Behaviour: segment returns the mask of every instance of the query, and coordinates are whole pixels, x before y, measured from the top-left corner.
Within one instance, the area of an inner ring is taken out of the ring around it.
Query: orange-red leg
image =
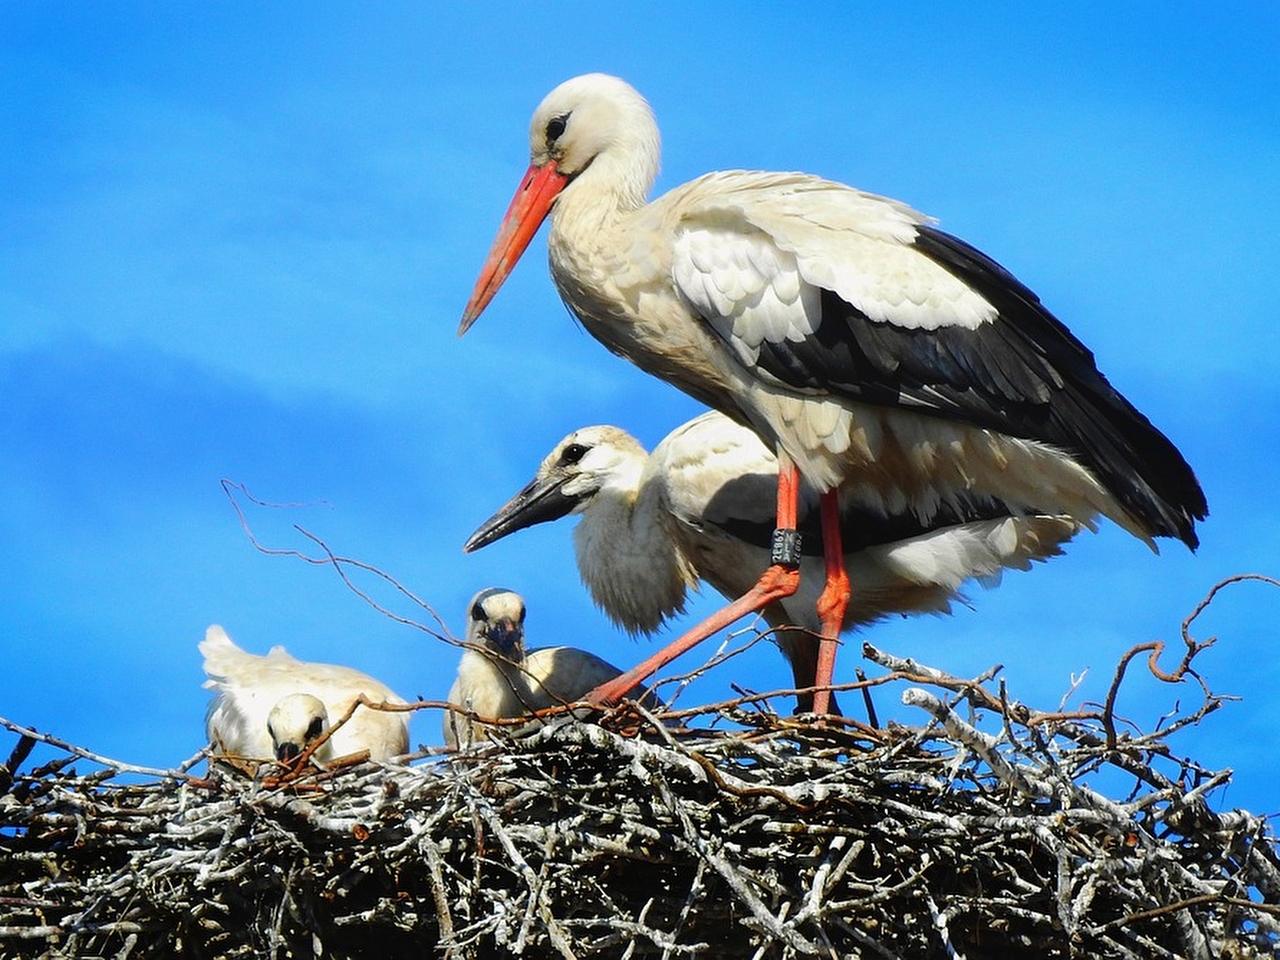
[[[814,713],[825,714],[829,712],[831,693],[828,688],[832,683],[837,649],[845,612],[851,595],[851,588],[844,563],[837,490],[832,490],[822,494],[820,502],[826,576],[826,584],[816,606],[822,623],[822,637],[820,642],[814,683],[817,688],[813,700]]]
[[[749,614],[757,612],[772,602],[795,593],[799,585],[798,559],[780,562],[775,561],[765,570],[755,586],[742,597],[696,626],[630,670],[587,693],[584,698],[592,703],[605,704],[615,702],[628,694],[638,685],[675,658],[720,630]],[[779,455],[780,464],[777,503],[777,527],[781,532],[794,535],[798,508],[799,473],[785,456]]]

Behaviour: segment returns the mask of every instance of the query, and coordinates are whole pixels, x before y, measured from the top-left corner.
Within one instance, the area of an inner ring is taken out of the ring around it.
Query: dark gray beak
[[[464,552],[473,552],[514,532],[541,523],[557,520],[569,514],[580,500],[564,494],[562,490],[563,478],[548,478],[542,479],[535,477],[532,481],[479,527],[463,545]]]
[[[523,660],[523,630],[521,625],[510,620],[503,619],[493,623],[486,632],[486,636],[498,653],[503,656],[513,660]]]

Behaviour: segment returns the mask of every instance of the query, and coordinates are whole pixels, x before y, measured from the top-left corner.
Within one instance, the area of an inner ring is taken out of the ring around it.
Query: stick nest
[[[140,771],[3,720],[20,738],[0,776],[0,950],[7,957],[137,956],[760,957],[1274,957],[1280,944],[1280,858],[1266,819],[1241,811],[1213,813],[1205,797],[1228,778],[1169,755],[1164,738],[1218,706],[1208,689],[1200,709],[1152,734],[1119,731],[1112,697],[1093,711],[1038,713],[1012,700],[990,677],[962,680],[866,646],[863,652],[887,672],[854,687],[886,686],[919,711],[919,726],[888,725],[833,719],[817,724],[779,715],[755,697],[656,718],[630,704],[593,723],[553,714],[465,755],[424,755],[408,764],[339,763],[250,778],[212,763],[207,775]],[[19,770],[37,740],[61,749],[60,757],[26,774]],[[1093,781],[1122,783],[1124,799],[1110,799]]]

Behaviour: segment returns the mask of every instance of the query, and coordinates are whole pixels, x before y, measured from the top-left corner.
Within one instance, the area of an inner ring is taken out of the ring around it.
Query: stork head
[[[634,497],[647,457],[646,451],[634,437],[615,426],[591,426],[574,431],[561,440],[543,461],[533,479],[473,533],[463,547],[465,552],[471,552],[518,530],[584,510],[605,488],[614,487],[625,497]]]
[[[601,157],[626,166],[626,172],[619,170],[610,179],[624,176],[631,180],[631,192],[641,202],[657,175],[660,150],[660,136],[652,110],[641,94],[619,77],[593,72],[563,82],[546,96],[536,109],[530,122],[530,162],[536,168],[553,162],[560,175],[573,180]]]
[[[314,696],[306,693],[297,693],[285,697],[275,704],[268,717],[268,731],[273,743],[276,760],[283,762],[291,762],[327,731],[329,725],[328,714],[324,703]]]
[[[465,334],[499,289],[561,194],[582,177],[593,200],[599,198],[627,210],[641,207],[657,175],[661,139],[650,106],[636,90],[617,77],[597,73],[578,76],[557,86],[535,110],[530,127],[530,165],[505,215],[462,318],[457,335]]]
[[[524,602],[520,595],[510,590],[493,587],[481,591],[475,595],[470,606],[466,641],[476,647],[488,649],[511,661],[520,662],[524,660],[524,622],[526,614]]]

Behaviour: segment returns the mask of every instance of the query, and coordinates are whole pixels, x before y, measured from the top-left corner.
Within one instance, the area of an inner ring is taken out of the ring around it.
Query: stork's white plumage
[[[570,433],[545,458],[531,481],[472,535],[463,550],[475,550],[528,526],[576,513],[581,519],[574,532],[578,569],[593,598],[613,621],[629,631],[651,633],[684,608],[688,591],[703,579],[732,601],[749,591],[770,563],[769,539],[774,519],[778,466],[776,458],[754,433],[716,412],[707,412],[672,431],[649,455],[633,436],[615,426],[589,426]],[[979,577],[991,582],[1006,568],[1027,569],[1033,560],[1056,556],[1081,525],[1069,516],[1012,517],[1002,504],[969,498],[961,514],[943,510],[925,524],[907,510],[897,512],[872,489],[846,483],[841,507],[846,567],[858,602],[846,609],[844,627],[867,624],[896,613],[947,612],[965,581]],[[802,557],[799,590],[763,610],[800,689],[813,683],[817,654],[817,598],[823,584],[823,560],[817,554]],[[817,522],[817,496],[805,489],[798,518],[801,530]],[[811,709],[813,696],[800,697],[800,710]],[[790,624],[811,632],[780,630]],[[654,658],[664,664],[669,658],[664,651]]]
[[[370,702],[402,705],[406,702],[381,682],[351,667],[299,661],[278,645],[265,656],[248,653],[237,646],[219,625],[211,625],[199,647],[208,679],[203,686],[216,692],[207,710],[207,733],[210,741],[228,756],[258,760],[291,760],[343,717],[361,694]],[[372,759],[384,760],[409,751],[409,713],[374,710],[362,705],[313,755],[320,762],[368,749]]]
[[[1092,355],[1019,281],[980,251],[944,233],[904,204],[805,174],[738,171],[707,174],[645,204],[658,168],[660,138],[650,107],[634,89],[615,77],[593,74],[570,79],[546,96],[531,122],[531,162],[463,315],[462,333],[484,309],[549,212],[551,273],[562,298],[587,329],[611,350],[751,428],[780,453],[779,529],[792,528],[796,471],[821,491],[828,582],[820,603],[825,637],[818,680],[828,682],[848,588],[842,570],[834,492],[850,475],[924,518],[966,491],[997,498],[1014,510],[1035,514],[1105,515],[1146,541],[1169,535],[1195,547],[1194,522],[1208,513],[1202,490],[1178,450],[1099,374]],[[796,577],[785,549],[754,592],[702,627],[708,629],[795,589]]]
[[[542,648],[526,652],[524,626],[526,607],[520,594],[501,588],[488,588],[477,593],[469,607],[466,646],[459,665],[458,675],[448,695],[449,702],[482,718],[493,720],[518,718],[552,706],[577,701],[586,693],[619,676],[622,671],[588,651],[566,646]],[[443,729],[446,745],[454,749],[485,740],[486,732],[495,726],[450,709],[444,714]]]

